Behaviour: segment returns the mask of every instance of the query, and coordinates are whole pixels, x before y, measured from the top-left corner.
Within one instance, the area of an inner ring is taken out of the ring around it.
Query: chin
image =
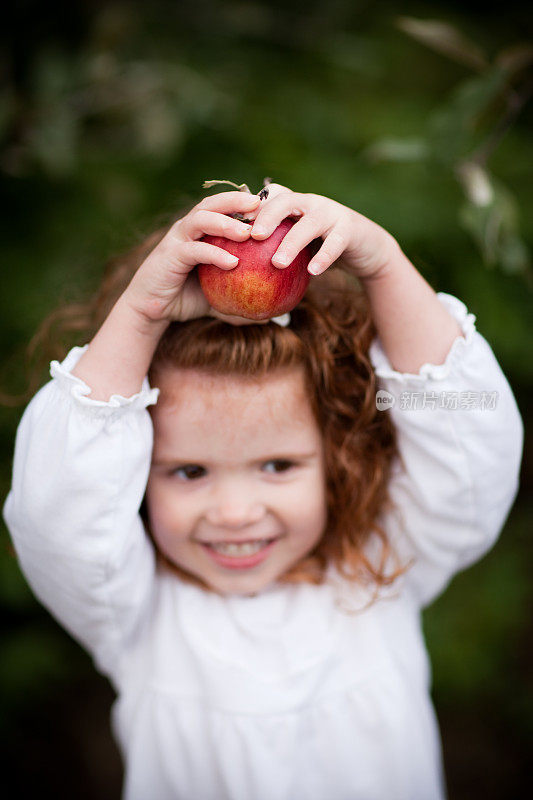
[[[222,595],[228,595],[249,596],[254,595],[262,591],[275,582],[276,578],[269,575],[262,576],[258,574],[249,574],[236,576],[235,575],[221,576],[217,576],[217,578],[203,578],[206,584],[214,591]]]

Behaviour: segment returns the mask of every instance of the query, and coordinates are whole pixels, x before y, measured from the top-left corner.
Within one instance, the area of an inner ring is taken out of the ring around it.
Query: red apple
[[[257,241],[251,238],[243,242],[237,242],[221,237],[206,235],[202,240],[223,249],[239,258],[238,266],[228,271],[211,264],[198,264],[199,281],[204,294],[212,308],[222,313],[257,320],[271,319],[292,310],[302,298],[307,288],[310,278],[306,268],[318,248],[317,240],[307,245],[287,267],[280,269],[271,264],[271,259],[286,234],[295,223],[294,219],[286,218],[266,240]]]

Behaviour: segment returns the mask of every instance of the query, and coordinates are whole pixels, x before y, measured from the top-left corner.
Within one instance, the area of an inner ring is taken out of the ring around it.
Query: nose
[[[256,497],[250,487],[242,482],[236,480],[231,482],[225,481],[218,489],[214,495],[206,513],[206,519],[213,526],[223,528],[229,528],[236,530],[250,526],[259,522],[265,514],[266,509],[260,498]]]

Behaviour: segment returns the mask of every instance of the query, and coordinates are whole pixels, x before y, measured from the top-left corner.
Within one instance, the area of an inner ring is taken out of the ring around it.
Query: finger
[[[209,304],[201,288],[198,278],[197,271],[193,271],[188,274],[182,290],[176,298],[171,311],[171,318],[175,320],[184,321],[208,315],[210,308]]]
[[[308,272],[313,275],[319,275],[327,269],[339,258],[346,249],[348,244],[349,238],[344,226],[338,222],[325,238],[323,243],[318,251],[313,257],[308,266]]]
[[[257,214],[252,230],[252,238],[262,240],[268,238],[283,220],[288,216],[295,216],[299,214],[303,211],[302,204],[300,200],[301,196],[287,190],[272,198],[264,201]]]
[[[259,206],[261,201],[258,195],[254,195],[247,192],[231,191],[233,192],[224,192],[206,197],[194,208],[192,213],[199,209],[214,211],[230,214],[238,212],[244,213],[253,209]]]
[[[174,242],[173,246],[168,242],[162,242],[149,257],[150,261],[163,267],[172,273],[181,275],[189,273],[197,264],[212,264],[226,270],[233,269],[238,263],[239,259],[221,248],[205,242],[197,241]]]
[[[287,187],[277,184],[270,183],[256,194],[261,197],[261,202],[251,209],[246,211],[245,215],[247,221],[253,222],[261,210],[267,199],[271,199],[281,193],[290,191]],[[293,215],[300,215],[304,212],[295,210]],[[261,193],[266,191],[266,196],[262,195]]]
[[[267,191],[267,199],[272,199],[277,196],[281,193],[286,192],[292,191],[287,187],[280,184],[275,183],[271,182],[264,187],[262,191]]]
[[[226,270],[235,268],[239,262],[239,258],[219,247],[205,242],[197,241],[183,243],[181,255],[182,259],[187,265],[212,264]]]
[[[245,241],[250,235],[252,225],[243,222],[221,213],[205,210],[198,210],[195,214],[191,215],[189,219],[182,224],[181,229],[184,235],[192,239],[198,239],[206,234],[223,237],[236,241]]]
[[[246,217],[248,221],[254,221],[257,217],[267,200],[271,200],[282,192],[286,192],[290,191],[288,188],[278,184],[268,183],[258,194],[262,199],[262,203],[251,211],[247,212]],[[262,194],[266,191],[266,195]],[[300,214],[303,212],[298,212],[296,213]]]
[[[271,260],[275,267],[284,268],[293,262],[302,249],[325,232],[324,223],[315,218],[312,213],[305,215],[288,231]]]

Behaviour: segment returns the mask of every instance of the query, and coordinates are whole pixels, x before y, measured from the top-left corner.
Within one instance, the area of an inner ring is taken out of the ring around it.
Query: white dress
[[[401,514],[383,517],[389,536],[402,557],[415,562],[404,578],[367,609],[365,591],[338,579],[332,570],[325,586],[274,584],[258,596],[217,596],[160,571],[138,515],[149,469],[152,439],[151,419],[145,407],[157,401],[157,391],[146,384],[134,398],[112,397],[108,403],[90,400],[88,386],[68,373],[84,349],[75,347],[62,364],[52,363],[53,380],[41,389],[26,410],[18,430],[12,488],[3,510],[22,569],[35,594],[67,630],[93,655],[97,668],[110,679],[117,693],[111,721],[125,762],[124,799],[133,800],[434,800],[445,796],[438,729],[429,695],[430,675],[419,612],[443,590],[453,575],[481,557],[494,543],[515,496],[522,443],[522,425],[512,393],[486,341],[474,330],[474,318],[456,298],[440,293],[439,299],[461,323],[464,336],[456,339],[443,365],[424,365],[418,375],[399,374],[390,367],[377,339],[370,353],[382,387],[396,398],[391,413],[397,426],[401,455],[390,488]],[[419,410],[408,408],[416,392]]]

